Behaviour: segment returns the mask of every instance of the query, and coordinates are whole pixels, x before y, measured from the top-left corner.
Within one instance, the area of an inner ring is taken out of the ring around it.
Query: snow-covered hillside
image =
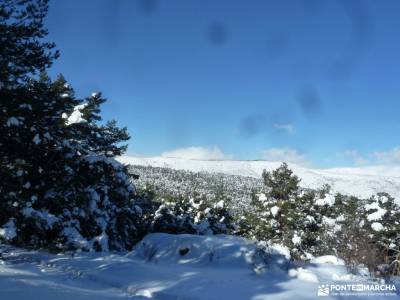
[[[400,201],[400,167],[392,166],[379,166],[350,168],[316,169],[306,168],[295,164],[289,164],[289,166],[301,179],[301,186],[309,188],[316,188],[320,187],[324,184],[329,184],[334,192],[338,192],[346,194],[350,194],[362,197],[368,197],[379,192],[386,192],[395,197],[397,201]],[[224,174],[244,176],[260,178],[264,169],[268,171],[278,168],[282,162],[260,161],[211,160],[196,160],[180,158],[148,157],[122,156],[117,159],[125,164],[160,167],[197,172],[224,173]]]
[[[49,300],[54,299],[62,300],[73,299],[124,299],[193,300],[221,300],[306,299],[316,299],[321,285],[375,284],[362,275],[350,275],[341,261],[331,255],[317,258],[309,264],[298,265],[287,261],[285,247],[274,246],[269,254],[272,259],[263,267],[255,245],[241,238],[230,236],[212,236],[170,235],[161,233],[148,235],[131,253],[77,253],[73,256],[66,254],[55,255],[44,252],[23,250],[0,245],[0,299],[14,300],[31,299]],[[370,294],[356,299],[382,299],[382,294],[376,293],[374,297]],[[326,299],[336,299],[333,291],[321,290],[331,295]],[[386,291],[395,297],[396,291]],[[362,295],[358,290],[357,295]]]

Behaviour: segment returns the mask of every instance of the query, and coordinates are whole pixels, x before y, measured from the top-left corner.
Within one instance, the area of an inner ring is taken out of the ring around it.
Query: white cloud
[[[377,152],[372,153],[372,155],[376,160],[378,163],[387,164],[400,164],[400,148],[398,147],[396,147],[389,151]]]
[[[221,160],[232,159],[232,155],[225,154],[223,151],[216,146],[211,148],[199,147],[195,147],[181,148],[161,153],[161,157],[165,157],[184,158],[188,159],[209,160]]]
[[[298,153],[295,149],[291,149],[286,147],[284,148],[271,148],[263,151],[262,154],[263,159],[274,161],[278,161],[294,163],[305,166],[309,166],[311,164],[307,160],[305,156],[305,155]]]
[[[348,149],[343,152],[342,156],[351,158],[354,162],[354,164],[358,166],[365,165],[369,163],[369,161],[362,156],[357,150],[353,149]]]
[[[276,123],[274,124],[273,125],[274,129],[278,130],[285,131],[289,134],[292,135],[295,133],[294,126],[291,124],[280,124]]]

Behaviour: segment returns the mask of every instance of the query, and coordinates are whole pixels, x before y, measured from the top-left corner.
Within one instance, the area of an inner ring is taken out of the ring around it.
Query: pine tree
[[[262,241],[282,244],[290,248],[292,257],[302,259],[309,259],[310,255],[319,254],[323,248],[321,239],[325,228],[323,225],[323,212],[329,208],[316,205],[316,198],[321,195],[325,196],[329,191],[328,186],[319,191],[300,189],[299,185],[299,180],[288,167],[285,163],[277,169],[270,172],[264,172],[263,176],[266,187],[265,193],[254,194],[251,203],[252,210],[247,212],[245,216],[248,228],[247,235],[251,238]]]
[[[16,86],[21,83],[29,80],[30,76],[42,71],[51,66],[54,59],[58,57],[59,53],[53,50],[55,46],[54,43],[44,42],[42,40],[48,33],[43,24],[43,20],[47,13],[48,9],[48,0],[3,0],[0,4],[0,39],[1,43],[0,52],[0,88],[2,89]]]
[[[265,185],[270,189],[269,194],[272,197],[278,200],[287,200],[298,192],[299,188],[299,184],[300,180],[297,176],[293,174],[293,171],[289,169],[287,164],[283,163],[280,167],[275,170],[271,172],[267,172],[264,170],[262,175]]]
[[[0,69],[0,175],[0,227],[5,224],[16,226],[16,233],[11,242],[34,247],[52,247],[56,249],[76,248],[101,250],[112,249],[130,249],[137,239],[140,220],[140,213],[134,203],[135,191],[127,173],[126,168],[111,158],[124,153],[129,136],[126,128],[119,128],[114,120],[105,124],[101,123],[100,106],[106,101],[98,92],[85,99],[77,99],[73,90],[61,75],[53,82],[44,72],[58,55],[53,44],[41,41],[48,33],[43,27],[43,19],[47,12],[48,6],[45,0],[31,0],[19,1],[5,0],[0,5],[0,36],[2,43]]]

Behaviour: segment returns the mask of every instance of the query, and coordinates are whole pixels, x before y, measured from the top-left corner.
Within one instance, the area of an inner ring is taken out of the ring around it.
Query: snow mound
[[[73,112],[69,116],[66,114],[65,113],[62,115],[65,120],[66,118],[66,124],[69,125],[75,124],[78,123],[86,122],[87,121],[83,118],[83,114],[82,111],[87,105],[87,103],[83,103],[83,104],[78,105],[75,107]],[[66,95],[68,98],[68,94],[64,94],[61,96]]]
[[[140,258],[151,262],[186,265],[205,266],[217,265],[226,268],[249,268],[256,269],[263,268],[268,260],[276,263],[281,264],[287,261],[287,254],[278,247],[271,246],[264,250],[248,240],[239,237],[226,235],[203,236],[186,234],[175,235],[162,233],[154,233],[146,236],[128,256]]]
[[[380,231],[384,230],[384,228],[382,224],[378,222],[375,222],[371,224],[371,228],[375,231]]]
[[[10,221],[3,225],[3,227],[0,227],[0,238],[2,238],[6,240],[11,240],[17,236],[16,231],[15,224],[14,220],[10,220]]]
[[[317,257],[311,260],[311,263],[318,264],[328,264],[344,266],[345,264],[345,262],[341,259],[335,256],[331,255],[327,255],[323,256]]]
[[[372,284],[368,277],[349,274],[345,266],[326,263],[332,261],[334,257],[326,256],[318,259],[321,263],[295,265],[294,261],[287,270],[270,268],[265,272],[251,272],[248,267],[245,254],[253,251],[258,247],[247,240],[236,237],[220,235],[210,236],[174,235],[156,233],[148,235],[137,247],[133,253],[101,253],[85,252],[53,254],[42,251],[34,251],[14,248],[0,243],[0,299],[15,300],[25,299],[92,300],[150,299],[167,300],[260,300],[317,299],[317,292],[321,285],[340,284]],[[378,300],[385,298],[386,294],[380,293],[374,296],[361,294],[342,298]],[[210,251],[224,255],[221,260],[208,261]],[[278,245],[274,248],[277,253],[288,251],[283,247]],[[330,295],[323,299],[343,299],[338,296]],[[397,298],[398,294],[393,293],[391,299]],[[193,260],[186,263],[184,259]],[[272,247],[263,247],[268,250]]]
[[[289,276],[291,277],[295,277],[300,280],[303,281],[307,282],[318,283],[319,281],[318,277],[311,271],[300,267],[301,268],[294,269],[290,269],[288,272]]]

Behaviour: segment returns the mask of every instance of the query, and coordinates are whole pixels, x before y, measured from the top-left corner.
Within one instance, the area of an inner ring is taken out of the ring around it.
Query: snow
[[[19,126],[20,125],[20,121],[15,117],[10,117],[7,121],[6,123],[7,127],[15,126]]]
[[[337,192],[367,198],[379,192],[386,192],[395,198],[398,204],[400,201],[400,166],[382,166],[351,168],[317,169],[303,167],[295,164],[289,163],[288,165],[301,180],[300,185],[306,188],[322,188],[325,183],[331,185],[331,192],[328,197],[320,201],[329,203],[333,201],[330,195],[335,195]],[[261,178],[264,169],[268,171],[277,169],[281,164],[281,162],[273,161],[250,161],[228,160],[201,160],[180,158],[160,157],[150,157],[122,156],[117,159],[124,164],[159,167],[199,172],[219,173],[257,178]]]
[[[308,270],[301,267],[300,268],[294,269],[290,269],[289,272],[288,271],[290,277],[296,277],[300,280],[302,281],[314,283],[318,283],[319,281],[317,276],[309,270]]]
[[[260,193],[259,195],[258,193],[258,197],[259,201],[264,202],[266,202],[268,199],[264,193]]]
[[[285,246],[278,244],[272,244],[274,245],[269,245],[270,248],[277,253],[280,253],[278,254],[283,255],[288,261],[291,257],[290,250]]]
[[[261,258],[258,254],[256,244],[239,237],[226,235],[210,236],[203,236],[186,234],[174,235],[159,233],[154,233],[147,236],[139,243],[134,251],[129,256],[139,257],[145,260],[160,263],[178,264],[180,265],[189,264],[193,266],[222,266],[226,268],[252,268],[257,264],[261,264]],[[283,257],[285,256],[275,249],[270,252]]]
[[[272,208],[270,209],[273,216],[274,218],[276,216],[279,211],[279,207],[275,206],[272,206],[274,207],[270,207]]]
[[[77,105],[74,109],[70,116],[67,116],[64,112],[63,117],[65,119],[67,119],[66,122],[67,125],[70,125],[78,123],[86,122],[86,121],[83,117],[83,115],[81,111],[83,109],[87,106],[87,103],[82,103],[84,104]]]
[[[308,215],[305,217],[306,223],[311,224],[315,224],[317,223],[314,217],[309,215]]]
[[[22,187],[26,189],[28,189],[32,186],[31,185],[29,181],[25,183]]]
[[[383,230],[384,228],[382,224],[378,222],[375,222],[371,224],[371,227],[373,230],[378,232]]]
[[[343,260],[338,258],[338,257],[331,255],[327,255],[323,256],[317,257],[311,260],[311,263],[318,264],[326,264],[339,265],[344,266],[345,264]]]
[[[36,134],[32,140],[33,143],[37,145],[40,144],[41,140],[39,136],[39,134]]]
[[[373,202],[373,203],[365,205],[365,209],[368,211],[369,210],[376,210],[376,211],[368,215],[367,218],[370,221],[374,221],[381,220],[387,211],[384,209],[380,207],[378,202]]]
[[[94,164],[99,162],[103,162],[112,166],[117,169],[122,168],[122,164],[116,160],[112,158],[102,155],[92,154],[94,155],[88,155],[83,157],[84,160],[91,164]]]
[[[268,266],[260,272],[256,272],[254,265],[248,258],[255,257],[251,253],[257,247],[244,239],[230,236],[209,236],[205,237],[186,235],[151,234],[144,239],[132,253],[99,253],[51,254],[41,251],[31,251],[0,245],[0,293],[1,299],[13,300],[34,299],[48,300],[52,299],[63,300],[115,299],[202,300],[250,300],[315,299],[320,284],[338,284],[347,282],[367,283],[366,278],[349,275],[344,266],[331,264],[304,264],[300,266],[292,265],[288,268]],[[382,299],[382,295],[357,297],[357,299]],[[333,296],[327,296],[326,299],[338,299]],[[210,253],[214,253],[213,257],[210,261]],[[346,295],[346,299],[356,298]],[[186,246],[190,251],[183,251]]]
[[[100,235],[94,238],[95,241],[98,242],[101,247],[102,251],[106,251],[105,252],[109,251],[108,242],[108,235],[103,231],[104,232]]]
[[[327,205],[330,206],[334,205],[335,201],[335,196],[332,194],[326,194],[324,198],[320,199],[317,199],[315,203],[316,205],[321,206]]]
[[[32,110],[32,106],[29,104],[21,104],[20,103],[19,108],[24,109]]]
[[[68,243],[76,247],[77,248],[84,248],[88,249],[91,247],[90,246],[87,240],[83,237],[82,236],[76,228],[72,227],[67,227],[63,229],[63,234],[67,239]]]
[[[299,236],[295,233],[292,239],[293,244],[296,245],[300,244],[301,242],[302,241],[300,236]]]
[[[386,211],[387,210],[379,208],[381,209],[379,209],[375,212],[371,214],[370,213],[367,217],[369,221],[374,221],[382,219],[382,218],[386,212]]]
[[[15,225],[15,221],[12,219],[5,224],[1,227],[0,228],[0,237],[6,240],[11,240],[17,236],[16,231]]]
[[[38,218],[44,221],[47,226],[47,227],[52,228],[53,224],[59,221],[57,217],[46,210],[42,209],[43,210],[36,210],[29,206],[22,209],[22,214],[23,214],[28,217],[33,217]]]
[[[224,208],[224,202],[225,201],[221,200],[219,201],[215,204],[215,208]]]
[[[324,224],[332,228],[333,233],[338,232],[340,229],[341,231],[342,225],[337,223],[343,220],[343,215],[342,215],[335,219],[324,216],[322,218],[323,225]]]

